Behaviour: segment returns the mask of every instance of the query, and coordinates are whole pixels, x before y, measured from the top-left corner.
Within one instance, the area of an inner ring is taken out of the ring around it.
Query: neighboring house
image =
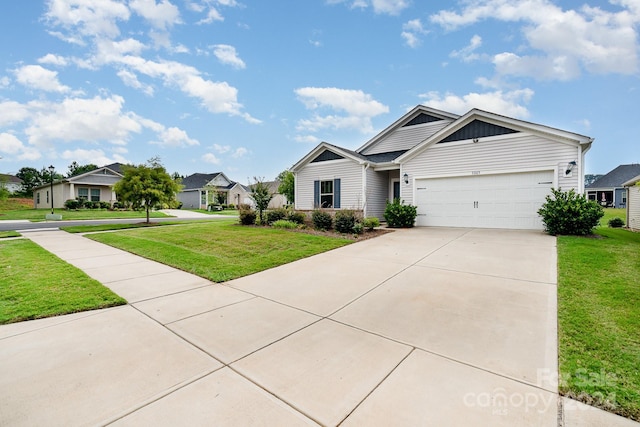
[[[353,209],[362,211],[364,215],[382,218],[387,201],[398,198],[418,207],[417,225],[528,229],[543,228],[538,212],[551,188],[574,189],[580,193],[584,191],[584,156],[594,140],[589,137],[476,109],[461,116],[420,105],[414,108],[355,151],[322,142],[292,167],[295,177],[295,208],[308,211],[319,207],[334,209]]]
[[[266,181],[262,182],[268,187],[268,190],[273,196],[268,205],[268,209],[274,209],[281,208],[287,205],[287,201],[285,196],[283,194],[279,193],[278,189],[280,185],[280,181]],[[251,186],[249,186],[249,193],[251,190]],[[254,204],[253,200],[250,204],[253,205]]]
[[[116,195],[112,188],[122,177],[121,167],[124,166],[119,163],[114,163],[83,174],[53,182],[53,193],[51,194],[51,183],[46,183],[33,189],[34,208],[38,209],[51,208],[51,198],[53,195],[53,204],[55,208],[63,208],[65,200],[74,199],[82,199],[90,201],[102,201],[112,204],[117,201]]]
[[[4,186],[8,190],[10,194],[16,193],[22,189],[22,183],[23,183],[21,179],[15,176],[8,174],[0,174],[0,186]]]
[[[585,191],[588,199],[596,201],[605,207],[625,208],[627,204],[627,191],[624,187],[624,183],[634,177],[640,174],[640,164],[628,164],[626,165],[620,165],[605,175],[601,177],[586,187]]]
[[[623,183],[624,186],[627,192],[627,218],[626,223],[629,228],[633,230],[640,231],[640,175],[639,175]]]
[[[249,189],[241,184],[231,180],[222,172],[209,174],[195,173],[187,177],[182,180],[183,189],[177,195],[178,200],[182,202],[184,208],[195,209],[207,209],[209,204],[218,202],[218,195],[222,198],[222,204],[232,204],[237,205],[241,203],[250,203],[249,193]]]

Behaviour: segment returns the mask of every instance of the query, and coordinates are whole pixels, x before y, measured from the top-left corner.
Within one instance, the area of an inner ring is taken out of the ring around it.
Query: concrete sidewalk
[[[402,230],[222,284],[213,284],[204,279],[59,230],[24,233],[29,238],[106,285],[130,302],[127,306],[0,326],[0,425],[247,425],[455,425],[558,426],[637,425],[630,421],[557,396],[556,285],[556,239],[535,232],[490,230],[417,228]]]

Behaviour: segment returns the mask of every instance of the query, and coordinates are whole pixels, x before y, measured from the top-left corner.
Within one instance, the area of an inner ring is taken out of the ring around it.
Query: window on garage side
[[[78,188],[78,199],[81,200],[87,201],[89,196],[89,189],[87,188]]]
[[[340,208],[340,179],[334,179],[332,180],[320,180],[314,181],[314,206],[317,208],[333,208],[337,209]]]
[[[100,189],[92,189],[94,188],[90,189],[91,201],[100,201]]]

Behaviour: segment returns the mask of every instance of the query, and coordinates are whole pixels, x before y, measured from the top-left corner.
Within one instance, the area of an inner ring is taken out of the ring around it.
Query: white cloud
[[[69,87],[61,84],[58,80],[57,72],[46,69],[39,65],[26,65],[14,70],[16,81],[29,88],[51,92],[65,93],[70,91]]]
[[[89,163],[99,165],[107,165],[116,162],[123,157],[117,155],[118,159],[106,156],[103,150],[99,149],[93,149],[89,150],[85,149],[76,149],[74,150],[66,150],[62,152],[61,157],[66,160],[75,161],[81,164],[87,164]]]
[[[637,73],[639,68],[637,35],[635,29],[640,22],[640,7],[636,1],[620,0],[612,3],[622,6],[623,10],[615,12],[606,11],[598,7],[585,6],[574,10],[565,10],[546,0],[473,0],[466,3],[460,12],[444,10],[431,16],[431,21],[448,30],[453,30],[485,20],[491,19],[522,24],[522,31],[531,53],[517,55],[511,52],[500,53],[494,57],[497,72],[507,75],[524,75],[536,78],[565,80],[575,78],[582,69],[595,74],[605,74],[609,73],[630,74]]]
[[[475,52],[482,44],[482,38],[478,35],[474,35],[470,40],[469,44],[461,49],[450,53],[450,57],[459,58],[464,62],[471,62],[475,60],[479,59],[480,56]]]
[[[373,131],[371,120],[374,117],[389,111],[388,107],[373,99],[370,95],[358,90],[349,90],[330,87],[328,88],[307,87],[294,90],[300,101],[304,103],[305,107],[310,110],[326,109],[335,111],[343,115],[330,114],[323,116],[316,114],[310,119],[300,120],[297,127],[300,131],[304,130],[312,132],[325,128],[342,129],[356,129],[364,133],[368,133]]]
[[[0,88],[5,88],[9,86],[11,82],[10,78],[6,76],[2,76],[1,78],[0,76]]]
[[[128,3],[131,9],[151,23],[156,28],[164,30],[176,24],[181,23],[179,11],[177,7],[167,0],[162,0],[158,3],[154,0],[132,0]]]
[[[26,120],[29,116],[29,112],[28,108],[24,105],[14,101],[2,101],[0,104],[0,126],[4,126],[20,122]]]
[[[293,138],[296,142],[312,144],[317,144],[321,142],[322,141],[318,138],[312,135],[297,135]]]
[[[160,145],[166,147],[180,147],[200,145],[198,141],[189,137],[187,133],[183,130],[176,127],[169,127],[158,134],[160,140],[151,142],[153,144]]]
[[[202,160],[208,163],[217,165],[220,164],[220,160],[212,153],[207,153],[202,156]]]
[[[233,158],[240,158],[244,156],[249,153],[249,149],[248,151],[245,147],[237,147],[239,148],[235,149],[232,155]]]
[[[59,66],[63,66],[63,67],[68,65],[68,62],[66,58],[62,56],[49,53],[49,54],[46,55],[38,59],[38,62],[42,64],[54,65]]]
[[[39,147],[49,146],[53,141],[69,142],[73,141],[90,142],[106,141],[115,144],[125,145],[129,138],[131,133],[140,133],[143,127],[135,115],[121,111],[125,100],[121,97],[115,95],[108,98],[102,98],[97,96],[93,98],[67,98],[59,103],[40,101],[32,101],[27,106],[30,112],[30,125],[24,130],[29,139],[29,143]]]
[[[224,146],[217,144],[213,144],[213,147],[215,151],[221,154],[223,154],[228,152],[232,149],[231,148],[229,145],[224,145]]]
[[[41,153],[36,148],[24,145],[15,135],[8,133],[0,133],[0,152],[14,156],[19,160],[36,160],[42,157]]]
[[[49,22],[53,24],[69,30],[77,30],[81,36],[88,36],[93,37],[104,36],[112,38],[118,36],[120,33],[117,23],[120,20],[128,20],[130,16],[130,12],[126,5],[121,2],[113,0],[88,1],[86,0],[49,0],[48,7],[45,17]],[[75,35],[68,36],[58,33],[59,36],[72,40],[76,40],[76,43],[82,43]]]
[[[234,68],[239,69],[243,69],[247,67],[243,60],[239,58],[237,53],[235,47],[229,45],[223,44],[219,44],[212,47],[214,54],[218,59],[221,63],[232,66]]]
[[[349,3],[351,8],[361,8],[372,7],[376,14],[381,14],[398,15],[399,13],[410,5],[410,1],[406,0],[327,0],[328,5],[329,4]]]
[[[150,96],[154,95],[154,89],[151,85],[147,85],[140,82],[137,77],[136,74],[128,70],[121,70],[117,72],[118,77],[120,77],[124,84],[130,87],[141,90],[146,94]]]
[[[220,6],[225,7],[242,7],[236,0],[204,0],[200,2],[191,2],[187,3],[189,9],[195,12],[201,13],[206,11],[206,17],[197,22],[197,24],[208,24],[217,21],[224,21],[224,18],[218,9]]]
[[[419,46],[421,42],[420,35],[424,35],[429,32],[424,28],[420,19],[413,19],[403,24],[402,29],[401,35],[407,45],[412,48],[415,48]]]
[[[529,89],[519,89],[521,90],[487,92],[483,93],[471,93],[461,96],[450,93],[442,95],[438,92],[428,92],[419,96],[425,100],[424,105],[443,110],[459,114],[463,114],[474,108],[478,108],[484,110],[512,117],[521,118],[528,118],[529,112],[524,105],[530,101],[534,94],[533,90]]]

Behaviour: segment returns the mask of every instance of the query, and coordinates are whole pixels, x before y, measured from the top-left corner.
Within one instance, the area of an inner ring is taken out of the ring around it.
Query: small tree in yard
[[[552,195],[546,196],[546,201],[538,211],[538,213],[541,217],[547,233],[553,235],[586,235],[591,233],[594,227],[596,227],[604,214],[603,208],[594,201],[590,201],[583,195],[578,194],[572,189],[568,192],[552,189]]]
[[[267,208],[273,196],[268,187],[264,182],[264,180],[256,177],[254,177],[254,184],[250,186],[251,190],[250,196],[255,203],[259,218],[262,225],[263,223],[263,213]]]
[[[169,175],[161,164],[158,157],[149,160],[146,164],[135,166],[123,166],[123,177],[119,182],[114,185],[114,189],[120,201],[131,203],[133,207],[139,207],[144,206],[146,210],[146,222],[150,224],[150,209],[159,204],[174,202],[176,193],[180,190],[181,186]]]
[[[287,170],[281,172],[276,179],[281,183],[278,188],[278,192],[286,197],[288,203],[293,205],[294,201],[295,191],[295,177],[293,173]]]

